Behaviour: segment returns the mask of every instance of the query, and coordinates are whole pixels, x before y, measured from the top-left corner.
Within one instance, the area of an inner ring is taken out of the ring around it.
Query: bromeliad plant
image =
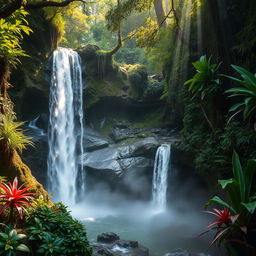
[[[23,218],[23,210],[26,206],[33,207],[30,203],[29,201],[34,200],[36,199],[32,196],[37,194],[35,193],[27,192],[34,186],[25,187],[24,188],[25,184],[22,184],[22,185],[18,187],[18,180],[16,176],[12,184],[10,183],[8,184],[4,183],[0,184],[0,203],[3,203],[0,208],[0,214],[4,214],[5,210],[10,209],[9,219],[9,223],[13,221],[14,209],[16,209],[21,219]]]
[[[235,116],[241,112],[243,112],[243,118],[244,120],[251,119],[256,112],[256,73],[255,75],[243,68],[238,66],[232,65],[233,69],[234,69],[240,74],[242,78],[241,80],[235,77],[229,76],[225,76],[227,77],[241,85],[241,87],[238,87],[227,90],[226,93],[232,94],[229,97],[239,96],[244,98],[242,101],[232,106],[229,111],[235,113],[231,116],[230,120]]]
[[[229,247],[231,249],[230,242],[237,242],[247,247],[254,247],[249,242],[250,238],[252,219],[256,213],[256,194],[253,194],[251,188],[253,179],[256,169],[256,160],[252,159],[248,160],[246,168],[243,170],[238,156],[235,151],[232,158],[233,172],[234,177],[226,180],[219,180],[219,183],[224,191],[226,191],[228,196],[228,202],[226,202],[216,195],[206,204],[206,207],[213,203],[220,204],[226,208],[223,210],[214,209],[213,211],[206,211],[218,217],[218,219],[209,225],[207,232],[213,230],[217,231],[211,244],[219,244],[224,241],[224,242],[229,243]]]

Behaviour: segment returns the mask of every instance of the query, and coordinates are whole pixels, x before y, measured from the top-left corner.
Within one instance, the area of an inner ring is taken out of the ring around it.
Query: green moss
[[[31,171],[27,165],[23,163],[20,157],[16,151],[13,151],[13,153],[11,159],[7,158],[3,152],[0,155],[1,159],[0,170],[0,175],[6,177],[8,181],[13,181],[13,179],[17,176],[18,179],[20,184],[26,183],[26,187],[31,186],[33,186],[32,192],[33,191],[39,195],[43,195],[48,201],[51,206],[51,201],[49,200],[49,196],[45,189],[43,187],[35,178],[32,174]]]
[[[122,96],[123,92],[123,82],[122,80],[117,78],[116,80],[91,79],[87,80],[88,87],[85,90],[85,99],[86,97],[85,104],[85,108],[89,108],[96,103],[103,97],[117,97]]]
[[[170,124],[170,121],[165,119],[165,112],[163,107],[159,107],[159,108],[152,112],[150,112],[144,115],[142,120],[134,123],[133,128],[138,128],[136,129],[143,128],[147,128],[160,127],[165,126]]]
[[[138,64],[134,64],[136,65],[125,65],[124,67],[127,71],[127,73],[128,79],[131,85],[129,92],[130,96],[139,98],[142,97],[143,94],[145,89],[146,89],[148,81],[148,77],[146,67],[142,65]]]

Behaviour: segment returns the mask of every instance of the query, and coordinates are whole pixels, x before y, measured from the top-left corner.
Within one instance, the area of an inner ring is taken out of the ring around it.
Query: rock
[[[127,248],[138,248],[138,242],[136,241],[118,240],[116,244],[120,247]]]
[[[125,120],[116,120],[115,118],[114,123],[114,127],[122,129],[124,128],[128,128],[132,125],[131,124],[129,121]]]
[[[101,170],[112,171],[113,174],[119,175],[126,170],[132,168],[136,166],[140,167],[144,167],[150,164],[150,158],[154,158],[155,153],[159,144],[155,138],[150,137],[145,139],[141,140],[122,146],[115,146],[104,149],[96,150],[92,152],[85,153],[84,156],[83,163],[86,168],[97,170]]]
[[[83,163],[86,170],[88,188],[92,189],[100,183],[102,183],[108,187],[111,191],[116,190],[124,193],[129,196],[148,200],[151,193],[151,185],[155,153],[159,145],[155,138],[150,137],[123,145],[111,145],[107,148],[97,150],[85,153],[84,156]]]
[[[109,146],[109,142],[104,138],[92,130],[86,127],[84,135],[85,134],[84,142],[85,150],[87,151],[91,151],[101,149]]]
[[[134,138],[134,136],[137,132],[138,131],[128,128],[128,129],[126,128],[122,129],[118,128],[114,128],[110,133],[109,136],[116,142],[118,142],[126,139],[133,138]]]
[[[191,255],[187,250],[179,249],[181,248],[177,249],[165,254],[164,256],[191,256]]]
[[[93,256],[124,256],[122,255],[131,256],[149,256],[149,250],[145,247],[141,245],[136,241],[122,240],[120,240],[118,235],[114,233],[110,232],[106,233],[103,233],[97,237],[97,243],[92,243],[93,251]]]
[[[97,242],[102,243],[111,243],[115,241],[120,239],[120,237],[116,234],[112,232],[106,232],[108,233],[103,233],[99,235],[98,234],[97,241]]]
[[[105,246],[93,244],[93,256],[115,256],[116,254],[112,251],[110,251],[112,250],[104,247]]]

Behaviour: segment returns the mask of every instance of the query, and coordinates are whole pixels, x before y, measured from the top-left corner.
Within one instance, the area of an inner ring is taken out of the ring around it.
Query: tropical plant
[[[36,252],[39,254],[46,256],[54,256],[63,255],[65,252],[65,247],[63,247],[63,243],[64,239],[60,238],[56,238],[49,233],[48,232],[44,232],[43,240],[42,243]]]
[[[255,118],[256,108],[256,73],[255,75],[243,68],[238,66],[232,65],[233,69],[234,69],[240,74],[242,78],[241,80],[235,77],[229,76],[225,76],[236,82],[240,84],[242,87],[231,88],[225,92],[231,94],[229,97],[239,96],[244,98],[242,101],[232,106],[229,111],[231,112],[235,112],[230,119],[232,119],[234,116],[243,111],[243,120],[250,119],[254,116]]]
[[[23,33],[24,33],[28,35],[33,31],[28,27],[28,23],[25,18],[28,14],[29,13],[23,9],[25,8],[21,8],[15,12],[9,17],[6,19],[0,19],[0,53],[7,58],[8,62],[12,65],[10,66],[15,66],[19,63],[18,57],[23,56],[27,56],[23,50],[21,48],[20,42],[23,38]]]
[[[49,244],[53,244],[57,252],[59,247],[65,248],[65,255],[68,256],[76,255],[80,255],[91,256],[91,248],[89,245],[84,227],[82,224],[72,218],[70,214],[67,210],[65,206],[61,204],[56,204],[51,208],[45,206],[39,207],[28,217],[27,222],[29,227],[27,228],[28,234],[28,239],[34,242],[34,250],[41,253],[45,253],[50,251]],[[56,255],[60,255],[60,253]]]
[[[211,56],[208,60],[206,56],[201,56],[199,60],[200,61],[193,62],[192,64],[196,70],[196,74],[190,79],[185,82],[184,85],[188,85],[188,91],[190,91],[193,95],[193,99],[197,97],[200,101],[200,106],[202,110],[204,116],[211,129],[214,131],[213,125],[208,116],[204,108],[203,103],[207,99],[205,98],[216,94],[220,89],[220,85],[221,83],[219,78],[218,77],[218,70],[221,64],[222,63],[216,64],[211,64]]]
[[[227,242],[231,241],[235,241],[248,247],[253,247],[248,242],[248,232],[250,232],[252,219],[256,212],[256,194],[253,194],[251,187],[255,171],[256,171],[256,160],[254,159],[248,160],[245,170],[242,169],[239,157],[235,151],[232,158],[233,172],[234,177],[229,179],[219,180],[219,183],[223,189],[227,192],[228,198],[228,202],[226,202],[219,197],[215,196],[211,199],[210,199],[206,205],[206,207],[213,203],[219,204],[225,207],[226,209],[222,211],[215,209],[214,212],[207,212],[215,215],[219,217],[219,219],[208,226],[208,228],[214,225],[218,226],[205,231],[207,232],[213,229],[218,230],[212,243],[216,243],[219,244],[223,241]],[[220,224],[226,224],[223,226]],[[230,215],[231,212],[233,216]]]
[[[24,244],[22,242],[26,237],[26,235],[24,234],[17,233],[16,229],[15,229],[10,226],[5,226],[5,228],[3,232],[0,232],[0,254],[4,256],[14,256],[18,255],[18,252],[22,252],[29,253],[30,251],[28,247]]]
[[[211,57],[207,60],[207,56],[201,56],[199,61],[193,62],[192,64],[196,70],[196,74],[190,79],[185,82],[184,85],[188,85],[188,89],[194,96],[195,97],[199,96],[201,100],[204,100],[206,96],[207,96],[218,91],[220,87],[220,80],[218,77],[218,70],[221,64],[222,63],[216,64],[211,64]]]
[[[14,209],[16,209],[21,219],[23,218],[23,209],[27,206],[34,207],[28,201],[36,199],[32,196],[36,194],[26,192],[34,186],[25,187],[24,189],[25,183],[18,187],[18,180],[16,176],[15,178],[12,185],[11,183],[8,184],[4,183],[0,184],[0,189],[4,192],[0,192],[0,203],[5,203],[1,206],[0,210],[0,214],[4,214],[3,213],[6,209],[10,209],[9,219],[10,223],[13,219]]]
[[[20,153],[24,149],[29,145],[33,146],[34,145],[32,141],[31,142],[31,138],[24,135],[23,131],[20,127],[25,123],[23,122],[15,122],[8,117],[9,116],[1,115],[2,121],[2,123],[0,123],[0,144],[2,148],[2,151],[8,155],[12,155],[10,154],[15,150],[19,151]]]

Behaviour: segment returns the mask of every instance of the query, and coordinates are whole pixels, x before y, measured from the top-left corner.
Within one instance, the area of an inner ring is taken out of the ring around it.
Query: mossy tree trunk
[[[39,195],[43,195],[44,198],[51,204],[48,193],[47,192],[43,187],[35,178],[32,174],[31,171],[27,165],[23,163],[19,155],[16,151],[13,151],[11,155],[8,155],[0,149],[0,176],[2,176],[6,177],[8,181],[12,182],[15,177],[17,177],[19,182],[19,184],[21,184],[25,183],[25,187],[34,186],[34,188],[30,189]]]

